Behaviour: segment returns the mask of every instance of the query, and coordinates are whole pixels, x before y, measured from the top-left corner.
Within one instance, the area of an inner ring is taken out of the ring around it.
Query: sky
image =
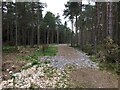
[[[61,18],[63,25],[65,21],[63,14],[63,11],[65,7],[64,8],[64,4],[68,3],[66,2],[70,0],[41,0],[41,2],[46,2],[47,3],[47,7],[45,9],[44,7],[43,16],[46,14],[47,11],[53,12],[51,13],[55,14],[56,17],[58,12],[60,16],[60,20]],[[69,25],[70,27],[70,22],[68,23]],[[66,20],[68,21],[67,18]]]
[[[60,16],[60,18],[63,24],[64,24],[65,21],[67,21],[67,25],[70,29],[71,27],[71,23],[68,19],[64,19],[63,12],[63,11],[65,8],[64,4],[68,3],[66,2],[70,0],[40,0],[41,2],[46,3],[47,3],[47,7],[45,9],[44,7],[43,16],[46,14],[47,11],[53,12],[51,13],[55,14],[56,17],[58,12]],[[82,4],[83,3],[87,3],[87,1],[85,0],[83,0]]]

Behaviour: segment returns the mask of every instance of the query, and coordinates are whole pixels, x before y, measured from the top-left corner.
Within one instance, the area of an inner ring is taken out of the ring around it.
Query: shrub
[[[117,71],[117,65],[114,63],[100,63],[99,65],[99,69],[102,70],[107,70],[112,71],[112,73],[118,72]]]
[[[35,60],[33,61],[32,62],[32,66],[34,65],[41,64],[37,61],[39,60]]]
[[[101,52],[100,50],[97,56],[98,57],[100,61],[109,63],[113,63],[117,62],[118,58],[119,50],[119,46],[118,45],[113,43],[113,40],[109,37],[107,37],[107,38],[103,40]]]
[[[92,50],[92,45],[91,44],[87,44],[83,46],[82,50],[90,55],[93,53]]]

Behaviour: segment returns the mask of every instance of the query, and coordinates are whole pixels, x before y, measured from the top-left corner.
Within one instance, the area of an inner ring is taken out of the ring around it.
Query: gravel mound
[[[49,64],[42,64],[38,65],[35,65],[29,68],[25,69],[20,72],[13,74],[11,74],[12,78],[12,79],[6,81],[2,81],[0,84],[0,89],[5,88],[57,88],[55,87],[59,88],[63,88],[67,87],[68,81],[67,83],[68,76],[66,72],[65,74],[65,71],[58,69],[54,68]],[[26,64],[29,65],[31,64]]]

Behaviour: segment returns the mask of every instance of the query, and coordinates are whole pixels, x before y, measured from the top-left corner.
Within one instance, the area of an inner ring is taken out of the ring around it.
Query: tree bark
[[[77,14],[76,17],[76,25],[75,23],[76,27],[76,46],[78,46],[78,27],[77,23],[78,19],[77,18]]]
[[[46,29],[48,29],[47,32],[47,44],[49,44],[49,27]]]
[[[37,36],[37,43],[39,47],[40,41],[40,29],[39,31],[40,27],[40,23],[39,18],[40,20],[39,15],[39,1],[38,4],[38,23]]]

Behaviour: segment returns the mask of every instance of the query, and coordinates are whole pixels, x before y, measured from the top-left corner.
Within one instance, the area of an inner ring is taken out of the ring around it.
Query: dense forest
[[[39,0],[36,2],[17,2],[17,0],[13,1],[9,2],[2,2],[2,45],[2,51],[3,51],[2,55],[3,59],[2,66],[2,76],[0,76],[0,79],[7,80],[0,83],[0,88],[2,87],[15,88],[15,87],[28,88],[32,89],[36,87],[44,88],[48,87],[57,88],[66,88],[70,87],[74,88],[78,87],[83,88],[89,87],[87,88],[96,87],[94,88],[108,87],[117,87],[117,78],[120,73],[120,58],[119,60],[120,54],[120,2],[94,2],[93,0],[89,0],[88,4],[83,4],[83,2],[66,2],[64,5],[64,10],[62,10],[62,15],[64,18],[64,24],[61,18],[61,13],[57,13],[56,15],[51,11],[47,11],[44,16],[43,12],[47,7],[47,3],[44,3]]]
[[[83,51],[87,51],[90,54],[100,54],[97,56],[104,56],[109,59],[108,60],[108,61],[117,62],[119,61],[119,55],[120,35],[120,6],[120,2],[95,2],[95,5],[90,4],[82,4],[82,2],[68,2],[64,5],[65,7],[64,11],[63,12],[63,16],[66,18],[64,19],[68,18],[71,23],[71,25],[72,31],[71,29],[67,27],[67,23],[66,21],[62,24],[59,13],[55,16],[52,12],[48,11],[44,17],[43,16],[42,11],[47,7],[46,3],[38,2],[14,2],[10,1],[12,2],[4,2],[2,3],[3,23],[2,21],[3,28],[3,32],[2,30],[3,36],[3,45],[22,46],[30,45],[32,48],[34,45],[51,44],[62,44],[60,43],[70,44],[71,42],[71,46],[76,47],[83,50]],[[102,62],[104,59],[104,57],[102,57]],[[75,26],[75,31],[74,29]],[[110,56],[115,56],[113,57]]]
[[[41,2],[15,2],[17,3],[11,2],[3,2],[2,7],[3,7],[2,11],[3,9],[3,45],[18,45],[16,46],[25,45],[29,45],[33,46],[34,45],[54,43],[69,43],[70,41],[71,31],[67,26],[67,22],[65,22],[64,26],[61,22],[59,14],[56,16],[51,12],[48,11],[44,17],[43,18],[42,12],[43,10],[46,6],[47,5]]]
[[[113,39],[115,43],[120,44],[120,40],[119,33],[120,35],[119,28],[119,9],[120,11],[119,5],[120,3],[114,2],[96,2],[95,5],[84,5],[81,3],[76,2],[72,2],[72,3],[69,2],[65,5],[66,9],[64,11],[64,15],[70,19],[72,24],[72,30],[73,28],[73,22],[75,17],[76,34],[76,44],[81,47],[87,43],[93,44],[93,46],[95,42],[97,44],[99,43],[105,38],[108,36],[110,36],[112,40]]]
[[[46,43],[70,43],[71,41],[71,36],[76,45],[81,47],[87,43],[93,44],[93,46],[96,42],[96,44],[100,43],[103,39],[109,36],[113,39],[116,44],[120,45],[120,38],[119,33],[120,35],[119,28],[119,20],[120,22],[119,14],[119,10],[120,8],[119,3],[113,2],[115,3],[101,2],[96,2],[95,5],[84,5],[81,3],[76,2],[74,3],[69,3],[69,2],[65,5],[64,16],[69,18],[71,22],[72,28],[72,30],[74,26],[77,27],[74,29],[76,29],[75,33],[67,27],[67,22],[64,23],[64,26],[61,22],[59,14],[56,16],[51,12],[47,12],[45,16],[43,18],[42,12],[46,7],[45,3],[39,2],[3,2],[2,7],[4,8],[2,9],[3,15],[3,44],[22,45],[30,45]],[[73,21],[75,21],[75,25],[74,24]]]

